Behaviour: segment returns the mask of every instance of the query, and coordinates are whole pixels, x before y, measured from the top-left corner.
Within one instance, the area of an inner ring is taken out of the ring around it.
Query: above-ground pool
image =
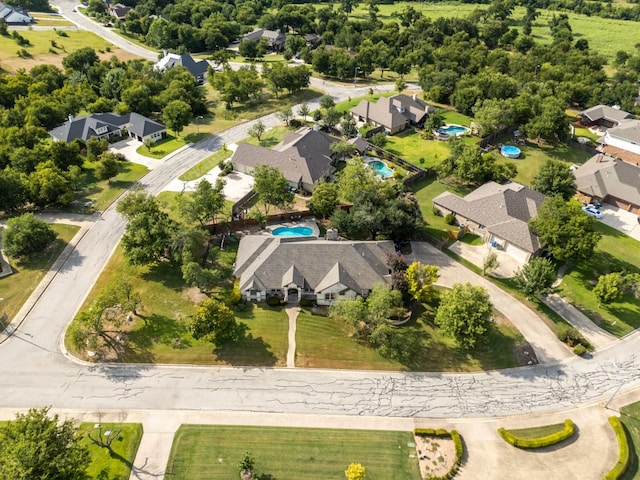
[[[394,176],[394,171],[390,168],[383,162],[379,160],[372,160],[367,162],[368,165],[375,170],[377,175],[379,175],[384,178],[388,178]]]
[[[450,124],[443,127],[438,128],[438,133],[453,136],[458,136],[463,135],[469,132],[469,128],[463,126],[452,124]]]
[[[302,226],[291,227],[287,227],[283,226],[284,227],[279,227],[274,229],[271,233],[275,236],[310,236],[314,234],[311,228]]]
[[[504,145],[506,146],[502,146],[500,151],[502,156],[515,159],[520,157],[521,153],[521,150],[517,147],[510,145]]]

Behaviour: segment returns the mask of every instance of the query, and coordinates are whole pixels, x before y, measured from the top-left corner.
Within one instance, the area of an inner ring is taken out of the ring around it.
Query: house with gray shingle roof
[[[273,51],[280,51],[284,46],[286,39],[286,35],[282,33],[279,29],[273,30],[257,28],[242,37],[242,41],[247,40],[256,43],[263,39],[264,39],[268,48]]]
[[[611,107],[606,105],[597,105],[588,109],[578,113],[581,118],[580,123],[586,126],[600,125],[609,128],[619,125],[623,121],[634,117],[631,114],[618,108]]]
[[[263,235],[249,235],[242,238],[239,245],[234,272],[234,276],[239,279],[239,288],[245,300],[252,301],[263,301],[272,296],[276,296],[288,301],[296,301],[301,298],[313,299],[318,305],[329,305],[340,299],[352,299],[358,296],[367,296],[377,283],[390,281],[390,275],[387,263],[387,255],[395,251],[393,241],[333,241],[299,237],[279,237]]]
[[[12,6],[2,2],[0,2],[0,20],[9,25],[24,25],[33,23],[35,21],[33,17],[31,17],[27,11],[21,8]]]
[[[537,215],[537,209],[542,203],[545,197],[543,194],[515,182],[511,182],[501,185],[495,182],[488,182],[464,197],[459,196],[449,192],[444,192],[433,199],[434,206],[444,215],[453,214],[461,226],[465,226],[472,232],[482,237],[485,241],[502,249],[513,257],[525,263],[542,248],[537,236],[529,229],[528,221]]]
[[[596,198],[602,202],[606,202],[637,214],[640,214],[640,166],[600,153],[594,156],[574,171],[576,182],[577,190],[588,197]]]
[[[621,149],[636,155],[640,155],[640,120],[630,119],[621,122],[618,126],[608,129],[603,137],[598,140],[605,148],[608,146]],[[638,157],[636,161],[640,161],[640,157]]]
[[[322,179],[327,179],[335,170],[335,163],[330,145],[339,140],[323,132],[304,127],[294,132],[288,132],[281,143],[270,149],[245,143],[239,144],[231,160],[235,170],[249,174],[259,165],[269,165],[279,169],[291,186],[297,190],[301,188],[309,192],[313,191],[316,182]]]
[[[87,140],[92,137],[103,138],[110,138],[120,136],[127,132],[129,136],[143,142],[149,138],[153,143],[166,137],[166,127],[142,115],[133,112],[122,115],[111,113],[95,113],[90,115],[75,118],[71,115],[68,121],[48,132],[53,140],[70,142],[76,139]]]
[[[187,69],[198,83],[201,84],[204,82],[208,70],[209,64],[206,60],[195,60],[189,53],[181,54],[169,53],[165,50],[163,53],[163,57],[153,65],[154,70],[163,72],[170,68],[181,66]]]
[[[404,130],[409,126],[421,124],[425,120],[427,116],[435,111],[434,107],[427,104],[414,95],[410,97],[403,94],[390,97],[380,97],[376,103],[363,100],[355,107],[350,110],[352,117],[358,122],[363,122],[374,127],[383,126],[386,132],[392,135]]]

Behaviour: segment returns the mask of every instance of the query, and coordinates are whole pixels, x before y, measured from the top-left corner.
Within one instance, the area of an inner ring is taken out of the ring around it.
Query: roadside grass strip
[[[87,423],[80,424],[80,431],[84,437],[82,443],[88,448],[91,458],[91,463],[87,472],[88,478],[116,480],[129,480],[132,466],[143,434],[142,424],[136,423],[127,423],[123,424],[115,423]],[[89,436],[105,442],[111,440],[110,447],[101,446],[90,440]]]

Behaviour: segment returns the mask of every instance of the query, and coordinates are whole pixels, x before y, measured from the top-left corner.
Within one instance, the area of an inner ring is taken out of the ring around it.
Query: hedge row
[[[519,448],[530,449],[541,448],[553,445],[563,441],[574,435],[574,425],[571,419],[564,420],[564,429],[558,432],[541,437],[529,439],[517,437],[503,428],[499,428],[498,431],[499,435],[508,443]]]
[[[619,455],[618,460],[612,470],[605,475],[604,480],[616,480],[622,477],[622,476],[626,471],[628,467],[630,459],[630,452],[629,441],[624,427],[618,417],[613,416],[608,419],[614,430],[618,444],[619,450]]]
[[[456,475],[462,462],[463,451],[463,445],[461,437],[455,429],[450,432],[444,429],[415,428],[414,431],[414,435],[419,436],[430,436],[440,438],[451,438],[454,443],[455,453],[455,460],[451,469],[443,476],[430,476],[425,480],[450,480]]]

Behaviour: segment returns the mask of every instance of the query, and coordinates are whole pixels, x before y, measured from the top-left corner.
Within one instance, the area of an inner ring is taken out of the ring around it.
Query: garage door
[[[507,243],[505,250],[505,252],[519,261],[523,263],[527,262],[529,254],[525,251],[519,248],[512,244]]]

